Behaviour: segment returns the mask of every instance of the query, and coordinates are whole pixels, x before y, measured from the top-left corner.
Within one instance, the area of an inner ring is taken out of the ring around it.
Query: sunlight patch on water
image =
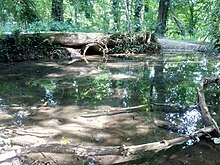
[[[123,101],[123,105],[124,107],[128,107],[129,106],[127,102],[130,98],[128,90],[129,90],[128,87],[125,87],[123,90],[123,97],[122,95]]]
[[[53,94],[50,90],[45,88],[45,99],[47,100],[47,104],[50,106],[55,106],[59,105],[59,102],[54,100],[53,98]]]
[[[200,112],[196,109],[194,109],[192,110],[186,111],[182,117],[180,119],[181,123],[180,128],[181,128],[185,129],[185,133],[188,134],[190,134],[194,132],[198,128],[198,124],[199,124],[201,120],[201,116]]]
[[[186,134],[189,135],[195,131],[202,126],[201,122],[202,118],[197,106],[193,106],[191,107],[183,113],[169,113],[167,114],[165,119],[169,121],[173,126],[178,128],[178,133],[182,135],[182,134]]]
[[[11,122],[12,125],[20,126],[24,124],[25,120],[25,112],[23,111],[18,111],[14,116]]]
[[[3,110],[8,108],[8,107],[4,102],[2,98],[0,96],[0,110]]]

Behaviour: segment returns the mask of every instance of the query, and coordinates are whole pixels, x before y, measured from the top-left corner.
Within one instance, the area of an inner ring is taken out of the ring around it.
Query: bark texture
[[[157,35],[163,37],[165,34],[167,30],[166,27],[168,15],[170,0],[160,0],[159,4],[158,17],[158,24],[156,29],[155,32]]]

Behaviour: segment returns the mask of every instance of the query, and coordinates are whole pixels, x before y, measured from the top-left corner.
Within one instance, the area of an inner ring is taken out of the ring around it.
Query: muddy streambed
[[[68,65],[68,61],[40,62],[25,62],[10,64],[0,64],[0,127],[1,129],[0,138],[7,137],[29,143],[50,143],[57,142],[63,144],[73,144],[87,146],[135,145],[164,140],[191,133],[197,129],[203,127],[201,116],[198,109],[197,102],[197,87],[203,77],[214,77],[220,75],[220,60],[214,58],[201,55],[189,55],[163,54],[165,55],[150,56],[132,59],[113,59],[106,62],[100,61],[96,59],[88,59],[93,61],[88,64],[84,62],[78,62]],[[138,160],[129,162],[128,164],[201,164],[220,164],[219,153],[220,147],[214,144],[210,141],[202,141],[198,144],[193,141],[188,141],[187,143],[156,154],[152,153],[140,153],[140,159]],[[33,160],[39,160],[53,164],[83,164],[87,163],[94,164],[93,160],[75,160],[71,155],[43,153],[39,154],[32,154],[26,155]],[[215,86],[207,89],[206,94],[206,100],[210,110],[217,122],[220,122],[220,116],[219,112],[220,102],[220,88]],[[111,164],[119,162],[128,161],[129,157],[111,156],[100,158],[101,164]],[[160,121],[170,123],[166,129],[159,127],[154,123]],[[137,106],[141,108],[129,109]]]

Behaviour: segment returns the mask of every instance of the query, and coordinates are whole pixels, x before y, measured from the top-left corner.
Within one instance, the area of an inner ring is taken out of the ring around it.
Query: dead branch
[[[137,153],[141,151],[155,151],[157,152],[161,150],[165,150],[171,148],[173,146],[182,144],[188,140],[192,139],[197,139],[202,136],[210,133],[215,130],[213,126],[209,126],[201,129],[197,131],[196,131],[190,135],[187,135],[180,137],[169,140],[165,140],[158,142],[151,143],[140,145],[132,146],[125,148],[132,154],[133,154]]]
[[[84,115],[80,116],[83,117],[88,118],[92,117],[96,117],[106,115],[115,115],[123,113],[128,113],[137,112],[137,110],[143,108],[147,106],[145,105],[140,105],[136,106],[123,108],[107,108],[107,109],[103,111],[99,110],[97,115],[97,112],[96,114]]]
[[[113,155],[124,156],[135,155],[140,152],[151,151],[155,151],[157,152],[161,150],[165,150],[173,146],[182,144],[188,140],[192,139],[199,139],[200,136],[206,135],[210,133],[216,129],[212,126],[208,126],[210,127],[206,127],[194,132],[192,135],[188,135],[168,140],[164,140],[157,142],[150,143],[138,145],[130,146],[121,145],[121,146],[84,146],[68,144],[66,145],[54,143],[55,144],[47,144],[33,145],[29,147],[23,147],[22,149],[13,151],[6,152],[0,155],[0,162],[10,158],[12,158],[21,154],[34,153],[48,152],[52,153],[56,153],[71,154],[76,157],[91,157],[102,156]]]
[[[205,101],[204,86],[208,85],[208,84],[219,82],[219,78],[213,79],[213,78],[211,79],[206,79],[202,80],[200,84],[199,83],[198,92],[198,100],[201,111],[201,113],[205,123],[207,126],[214,125],[216,130],[219,135],[220,135],[219,127],[218,126],[216,122],[212,117],[209,111]]]

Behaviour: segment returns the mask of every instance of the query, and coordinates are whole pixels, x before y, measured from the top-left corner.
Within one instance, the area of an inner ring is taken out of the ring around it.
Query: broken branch
[[[204,120],[206,126],[214,125],[216,130],[219,135],[220,135],[219,127],[218,126],[216,122],[212,117],[208,109],[207,105],[205,101],[204,86],[209,84],[211,83],[218,82],[219,80],[219,78],[213,79],[213,78],[211,79],[206,79],[202,80],[200,84],[199,83],[198,92],[198,103],[200,107],[202,116]]]

